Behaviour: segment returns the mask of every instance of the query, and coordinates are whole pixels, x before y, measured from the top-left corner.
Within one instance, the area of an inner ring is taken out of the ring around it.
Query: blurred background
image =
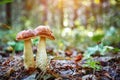
[[[70,49],[76,49],[83,52],[87,50],[92,49],[91,50],[96,48],[95,45],[99,44],[104,42],[105,45],[108,45],[120,48],[120,0],[0,0],[0,49],[1,51],[6,50],[18,51],[22,51],[23,49],[23,42],[21,41],[16,41],[15,39],[18,32],[25,29],[33,29],[40,25],[49,25],[51,28],[56,38],[56,40],[55,41],[47,40],[47,46],[48,46],[54,49],[54,51],[62,51]],[[32,39],[33,45],[37,45],[38,41],[38,38]],[[90,48],[93,47],[95,48]]]

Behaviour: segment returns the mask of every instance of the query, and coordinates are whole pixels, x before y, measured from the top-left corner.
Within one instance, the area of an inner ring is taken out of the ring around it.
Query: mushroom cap
[[[50,26],[41,26],[43,25],[39,26],[36,28],[34,30],[37,36],[45,37],[51,39],[51,40],[55,40],[55,38],[52,32],[49,27]]]
[[[29,29],[28,30],[24,30],[18,33],[16,37],[16,40],[26,40],[31,38],[35,36],[35,32],[33,30]]]

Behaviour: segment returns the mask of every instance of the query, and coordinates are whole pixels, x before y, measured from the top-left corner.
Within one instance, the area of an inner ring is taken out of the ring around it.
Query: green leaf
[[[120,49],[118,48],[117,48],[112,49],[116,52],[120,52]]]
[[[109,27],[111,28],[106,32],[105,36],[111,36],[115,35],[116,31],[117,30],[113,27]]]
[[[102,41],[101,44],[98,44],[92,47],[88,47],[84,54],[84,57],[87,58],[88,58],[92,55],[97,53],[98,51],[100,54],[101,55],[105,55],[105,53],[109,51],[115,49],[111,46],[109,46],[105,45]]]
[[[105,36],[102,34],[98,34],[100,35],[94,35],[92,38],[93,41],[98,42]]]
[[[15,46],[15,51],[22,51],[24,49],[24,45],[23,42],[17,42]]]
[[[81,65],[84,67],[88,67],[92,68],[96,70],[100,70],[101,69],[100,62],[93,60],[95,59],[89,58],[88,58],[85,64]]]
[[[8,44],[8,45],[13,47],[17,44],[16,43],[15,41],[10,41],[6,43]]]
[[[37,45],[39,42],[39,36],[38,38],[32,39],[32,41],[33,45]]]
[[[0,0],[0,4],[4,4],[9,3],[14,1],[12,0]]]

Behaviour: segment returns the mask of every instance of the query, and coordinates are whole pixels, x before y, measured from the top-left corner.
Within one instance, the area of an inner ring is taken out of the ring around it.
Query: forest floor
[[[93,60],[98,61],[100,62],[99,66],[102,68],[99,70],[92,68],[88,67],[84,67],[81,65],[85,64],[86,60],[87,59],[83,59],[82,54],[84,53],[76,52],[78,51],[74,52],[66,51],[62,53],[65,56],[59,57],[60,56],[55,57],[50,54],[47,54],[50,56],[47,58],[51,58],[48,67],[47,71],[42,78],[41,77],[41,73],[42,73],[39,69],[33,70],[25,70],[24,66],[23,65],[22,52],[18,53],[15,55],[8,55],[7,53],[3,53],[1,50],[0,55],[0,80],[40,80],[40,77],[41,79],[42,80],[120,80],[120,55],[118,54],[115,56],[95,56],[94,55]],[[54,54],[61,55],[61,53],[59,52]],[[48,53],[52,52],[50,51],[52,50],[47,50]]]

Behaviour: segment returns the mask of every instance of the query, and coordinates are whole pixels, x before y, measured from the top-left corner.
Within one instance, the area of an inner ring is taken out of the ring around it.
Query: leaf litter
[[[86,59],[82,59],[82,53],[81,55],[78,51],[78,54],[75,53],[76,55],[70,53],[70,56],[69,54],[66,54],[70,52],[68,51],[66,52],[65,53],[65,58],[61,58],[60,60],[60,56],[58,59],[56,58],[51,59],[50,62],[49,67],[48,65],[47,72],[43,75],[45,76],[42,76],[41,80],[120,80],[120,59],[119,55],[118,57],[94,57],[93,59],[100,62],[101,69],[99,70],[94,69],[90,67],[85,67],[81,66],[84,65],[87,60]],[[38,80],[40,79],[35,77],[38,75],[41,76],[41,71],[37,69],[36,70],[32,70],[32,69],[28,71],[27,69],[26,71],[23,65],[23,59],[19,56],[21,55],[16,55],[18,56],[13,56],[5,57],[1,56],[0,59],[0,80]],[[67,58],[66,57],[69,57],[69,59]],[[75,56],[72,56],[73,55]]]

